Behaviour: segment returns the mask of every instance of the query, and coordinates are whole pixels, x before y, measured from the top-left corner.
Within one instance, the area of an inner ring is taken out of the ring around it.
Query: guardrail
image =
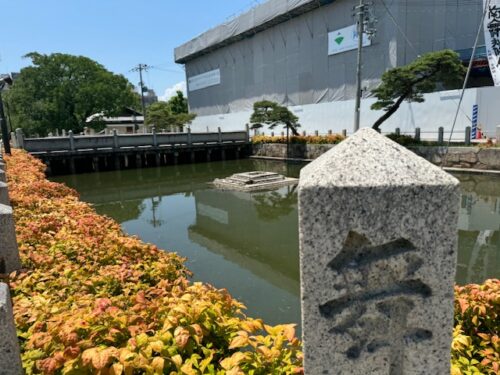
[[[115,150],[127,148],[148,147],[186,146],[201,145],[217,145],[229,143],[249,143],[249,130],[243,131],[222,132],[219,127],[219,132],[196,133],[192,133],[189,128],[186,133],[157,133],[153,128],[153,132],[148,134],[130,134],[118,135],[114,129],[113,135],[74,136],[71,130],[67,137],[25,138],[21,130],[16,129],[16,144],[21,148],[32,153],[55,152],[65,151],[70,152],[76,152],[80,150],[113,149]]]

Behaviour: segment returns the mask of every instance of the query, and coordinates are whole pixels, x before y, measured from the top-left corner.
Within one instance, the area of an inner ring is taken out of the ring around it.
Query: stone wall
[[[417,147],[409,147],[409,149],[433,163],[440,165],[445,154],[446,158],[442,166],[449,167],[466,168],[486,170],[500,170],[500,148],[462,147],[450,147],[447,154],[445,146],[419,146]],[[336,145],[320,145],[313,144],[303,145],[295,144],[290,146],[290,153],[289,158],[310,160],[315,159]],[[252,155],[262,157],[286,158],[286,144],[254,144],[252,150]]]

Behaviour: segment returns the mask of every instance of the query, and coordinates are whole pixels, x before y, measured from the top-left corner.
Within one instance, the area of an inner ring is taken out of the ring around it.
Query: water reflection
[[[288,186],[272,192],[249,193],[222,191],[212,188],[209,181],[235,173],[253,170],[273,171],[297,178],[302,165],[266,161],[242,160],[237,161],[137,170],[133,170],[61,177],[54,179],[66,183],[79,191],[83,200],[94,204],[98,212],[115,218],[128,233],[136,235],[165,249],[175,251],[188,258],[187,266],[193,271],[196,280],[202,280],[221,288],[226,287],[237,298],[246,303],[250,315],[264,318],[269,323],[300,322],[297,202],[297,186]],[[500,177],[460,175],[462,193],[459,226],[459,254],[457,272],[457,283],[483,282],[487,278],[500,277]]]
[[[461,284],[472,283],[480,283],[489,278],[500,278],[500,178],[480,175],[481,176],[461,175],[456,176],[461,181],[462,195],[458,227],[459,231],[459,252],[457,268],[457,282]]]

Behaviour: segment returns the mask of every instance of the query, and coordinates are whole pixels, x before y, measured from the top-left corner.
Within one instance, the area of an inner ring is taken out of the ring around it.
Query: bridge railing
[[[35,153],[50,152],[74,152],[84,150],[111,149],[119,149],[135,147],[154,147],[185,146],[205,144],[246,143],[250,140],[248,130],[244,131],[240,131],[222,132],[219,128],[219,132],[193,133],[189,130],[184,133],[156,133],[156,132],[145,134],[118,134],[115,132],[111,135],[94,135],[74,136],[70,130],[68,137],[25,138],[20,129],[16,129],[16,144],[21,148],[29,152]]]

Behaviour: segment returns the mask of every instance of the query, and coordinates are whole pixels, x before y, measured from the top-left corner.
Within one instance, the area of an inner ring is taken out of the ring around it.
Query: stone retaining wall
[[[446,155],[446,146],[416,146],[418,147],[407,147],[418,155],[423,157],[432,163],[441,165],[444,155],[446,156],[443,166],[486,170],[500,170],[500,148],[462,147],[450,147]],[[326,144],[309,144],[305,145],[293,144],[290,148],[289,158],[310,160],[315,159],[336,145]],[[286,144],[254,144],[252,147],[252,156],[282,158],[286,158]]]
[[[22,375],[23,372],[20,355],[20,351],[12,309],[11,299],[8,285],[0,281],[0,375]],[[6,166],[3,160],[3,156],[0,148],[0,190],[0,274],[7,274],[14,271],[19,270],[21,266],[17,244],[14,224],[13,211],[9,204],[8,188],[5,182],[6,178],[5,170]]]

